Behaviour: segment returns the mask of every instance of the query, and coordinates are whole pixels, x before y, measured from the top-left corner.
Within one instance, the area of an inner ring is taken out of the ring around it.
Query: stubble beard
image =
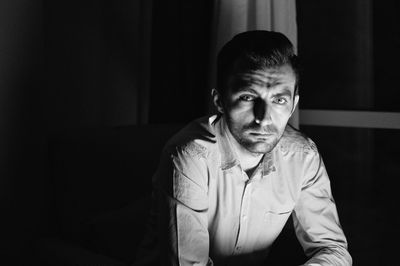
[[[275,136],[270,136],[271,140],[258,141],[254,141],[249,139],[242,136],[235,136],[237,134],[233,134],[235,138],[242,147],[246,149],[249,153],[256,155],[265,154],[270,152],[275,148],[279,141],[280,137]]]
[[[282,136],[282,133],[279,133],[277,129],[269,128],[262,131],[272,134],[264,140],[258,140],[256,141],[248,135],[248,131],[254,130],[257,131],[261,131],[260,126],[255,124],[250,125],[246,125],[238,128],[232,126],[234,125],[228,123],[229,129],[232,135],[239,144],[252,155],[256,156],[261,154],[265,154],[271,152],[275,148],[279,141]]]

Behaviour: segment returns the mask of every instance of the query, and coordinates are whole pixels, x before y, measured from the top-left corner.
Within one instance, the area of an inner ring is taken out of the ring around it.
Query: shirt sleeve
[[[178,150],[178,151],[168,155],[164,159],[162,168],[158,171],[155,182],[158,195],[159,215],[159,228],[161,255],[161,262],[165,265],[212,265],[212,261],[209,257],[208,212],[207,177],[207,169],[204,158],[201,152],[194,152],[191,150]]]
[[[352,265],[352,259],[347,249],[347,241],[340,224],[336,207],[331,191],[330,182],[323,162],[317,150],[314,154],[310,154],[303,173],[305,177],[300,194],[299,198],[294,209],[293,218],[294,225],[297,237],[309,259],[304,265],[319,265],[323,266],[328,265],[337,265],[343,266]]]

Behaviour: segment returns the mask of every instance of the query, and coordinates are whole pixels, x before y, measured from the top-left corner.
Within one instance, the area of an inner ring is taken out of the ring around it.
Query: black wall
[[[43,32],[42,1],[16,0],[16,1],[0,1],[0,133],[0,191],[0,201],[1,219],[0,226],[2,261],[13,261],[28,244],[28,239],[39,232],[44,226],[43,221],[44,209],[43,200],[44,152],[44,123],[42,113],[42,89],[44,85]]]
[[[131,125],[144,122],[140,118],[147,107],[147,123],[180,123],[189,121],[204,114],[206,109],[206,91],[208,62],[210,15],[211,1],[175,1],[172,5],[165,1],[153,1],[152,16],[148,9],[148,1],[100,1],[88,0],[56,1],[44,0],[38,1],[14,0],[0,2],[0,157],[1,252],[9,262],[23,262],[31,256],[25,253],[31,250],[33,239],[52,230],[51,219],[48,215],[51,198],[47,169],[48,163],[46,138],[56,132],[76,128]],[[142,103],[144,75],[148,78],[147,103]],[[142,50],[151,50],[152,56],[147,58]],[[143,66],[149,67],[149,73],[145,73]],[[149,37],[146,44],[143,37]]]

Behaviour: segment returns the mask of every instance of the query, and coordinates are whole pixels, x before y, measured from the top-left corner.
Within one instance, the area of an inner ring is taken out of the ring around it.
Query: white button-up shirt
[[[152,255],[152,259],[157,259],[164,265],[260,265],[265,259],[272,244],[279,234],[292,212],[295,230],[298,238],[310,260],[304,265],[351,265],[352,261],[347,249],[347,242],[340,225],[326,170],[314,143],[310,139],[288,126],[276,147],[269,153],[264,155],[262,161],[250,177],[243,171],[226,133],[227,127],[223,118],[214,116],[208,119],[204,118],[191,123],[170,140],[165,149],[158,169],[154,177],[154,191],[153,226],[145,243],[158,244],[159,253]],[[139,258],[144,254],[138,253]]]

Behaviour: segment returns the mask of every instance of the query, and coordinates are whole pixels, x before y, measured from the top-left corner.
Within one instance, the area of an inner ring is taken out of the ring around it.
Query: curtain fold
[[[269,30],[281,32],[287,36],[293,44],[297,53],[297,34],[296,11],[296,0],[215,0],[214,5],[211,43],[210,88],[215,87],[216,57],[218,52],[226,42],[230,40],[235,35],[241,32],[252,30]],[[291,119],[290,122],[294,127],[299,128],[299,119],[298,110],[296,110]],[[210,110],[213,108],[210,106]]]

